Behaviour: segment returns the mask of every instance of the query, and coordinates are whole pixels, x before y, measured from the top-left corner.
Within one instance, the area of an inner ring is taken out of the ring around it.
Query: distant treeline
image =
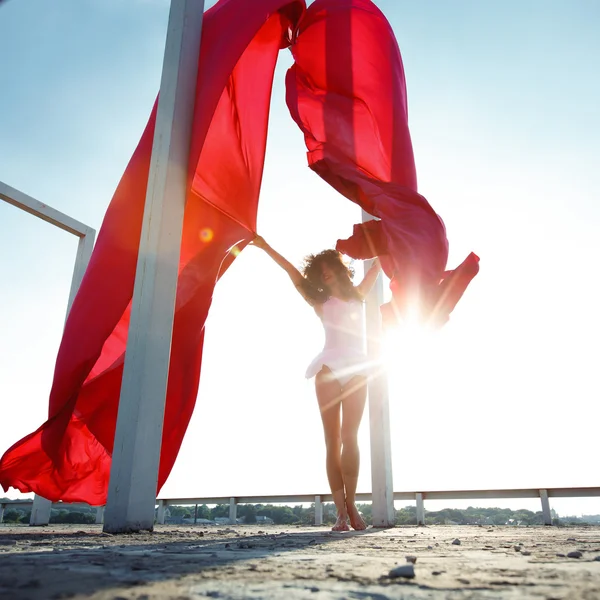
[[[542,511],[534,512],[523,509],[519,510],[470,507],[466,509],[445,509],[438,511],[426,511],[425,520],[427,525],[444,524],[473,525],[543,525]],[[253,524],[261,520],[256,517],[266,517],[278,525],[312,525],[314,521],[314,504],[308,507],[254,504],[240,504],[237,508],[237,517],[246,524]],[[171,506],[167,507],[171,517],[188,520],[210,520],[229,517],[229,504],[221,504],[210,507],[202,505]],[[96,522],[96,509],[91,507],[66,505],[58,509],[52,509],[50,523],[92,524]],[[7,507],[4,514],[4,523],[28,523],[31,510],[21,507]],[[396,510],[396,525],[416,525],[416,507],[411,506]],[[573,517],[561,519],[555,513],[554,523],[558,525],[583,524],[599,524],[600,515],[584,519]],[[323,519],[325,524],[334,524],[336,515],[334,504],[323,504]],[[368,524],[372,522],[371,504],[359,504],[358,507]]]

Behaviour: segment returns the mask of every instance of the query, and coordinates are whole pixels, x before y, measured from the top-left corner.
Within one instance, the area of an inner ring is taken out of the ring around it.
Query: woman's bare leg
[[[342,390],[342,410],[343,418],[341,430],[342,451],[341,456],[341,467],[345,490],[346,508],[352,527],[356,530],[365,530],[366,526],[355,505],[355,497],[359,473],[360,457],[357,436],[365,406],[367,389],[365,377],[354,377]]]
[[[345,531],[350,530],[347,523],[348,517],[344,488],[344,480],[342,475],[341,452],[341,430],[340,419],[341,397],[341,387],[328,368],[324,367],[316,376],[316,393],[324,429],[326,448],[326,467],[328,480],[337,510],[337,521],[333,528],[334,531]]]

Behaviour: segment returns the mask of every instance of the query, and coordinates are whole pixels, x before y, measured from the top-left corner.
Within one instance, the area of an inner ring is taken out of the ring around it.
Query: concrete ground
[[[103,534],[100,526],[62,525],[43,528],[13,527],[0,526],[0,599],[32,600],[68,598],[102,600],[184,600],[202,598],[230,600],[255,599],[368,600],[553,599],[600,600],[600,528],[434,526],[422,528],[410,527],[335,534],[323,527],[240,526],[225,528],[198,526],[158,526],[155,532],[116,536]],[[388,576],[395,567],[411,565],[406,556],[414,558],[414,578]]]

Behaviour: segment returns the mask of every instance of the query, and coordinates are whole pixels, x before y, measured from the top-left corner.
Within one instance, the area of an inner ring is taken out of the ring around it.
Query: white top
[[[364,304],[357,300],[345,301],[331,296],[321,307],[322,309],[320,317],[325,331],[325,344],[323,350],[312,362],[309,366],[306,373],[307,378],[314,377],[325,365],[329,368],[341,385],[345,385],[353,377],[357,375],[367,375],[368,369],[366,351],[365,319]]]

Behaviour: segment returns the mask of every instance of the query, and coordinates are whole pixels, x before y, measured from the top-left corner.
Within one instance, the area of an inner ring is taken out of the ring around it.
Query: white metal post
[[[425,526],[425,520],[424,499],[422,493],[416,493],[416,515],[417,525],[421,526]]]
[[[320,494],[315,497],[314,511],[315,513],[315,526],[319,526],[323,525],[323,505]]]
[[[24,211],[61,229],[79,237],[79,242],[71,284],[65,320],[68,315],[90,260],[94,244],[95,230],[10,186],[0,181],[0,199]],[[49,524],[51,513],[52,502],[35,494],[30,517],[30,526],[43,526]]]
[[[229,519],[229,523],[234,526],[237,522],[237,501],[235,497],[230,498]]]
[[[103,523],[104,515],[104,511],[105,507],[103,506],[99,506],[97,507],[96,508],[96,521],[95,519],[96,524],[101,524]]]
[[[543,517],[544,525],[552,525],[552,516],[549,501],[548,492],[545,488],[539,491],[541,500]]]
[[[187,176],[204,5],[204,0],[172,0],[170,9],[162,76],[135,283],[112,461],[104,530],[111,533],[153,530],[154,514],[167,383],[187,181]]]
[[[157,519],[156,519],[158,524],[165,524],[166,512],[167,504],[165,500],[159,500],[158,503]]]
[[[52,501],[36,494],[34,497],[29,522],[30,526],[44,526],[48,525],[51,517]]]
[[[80,235],[70,290],[65,320],[66,320],[78,291],[82,281],[93,251],[95,236],[95,229],[87,228],[88,232],[84,235]],[[49,524],[51,515],[52,501],[36,494],[34,497],[30,519],[30,526],[45,526]]]
[[[5,510],[5,504],[0,504],[0,524],[3,523],[4,514]]]
[[[387,372],[381,362],[382,348],[382,329],[380,307],[383,302],[383,282],[380,274],[367,299],[366,310],[368,348],[369,361],[375,365],[374,374],[370,379],[368,385],[371,461],[372,495],[372,527],[392,527],[395,522],[393,491],[392,458]],[[371,220],[372,216],[363,211],[363,223]],[[365,266],[365,270],[370,267],[370,260]]]

